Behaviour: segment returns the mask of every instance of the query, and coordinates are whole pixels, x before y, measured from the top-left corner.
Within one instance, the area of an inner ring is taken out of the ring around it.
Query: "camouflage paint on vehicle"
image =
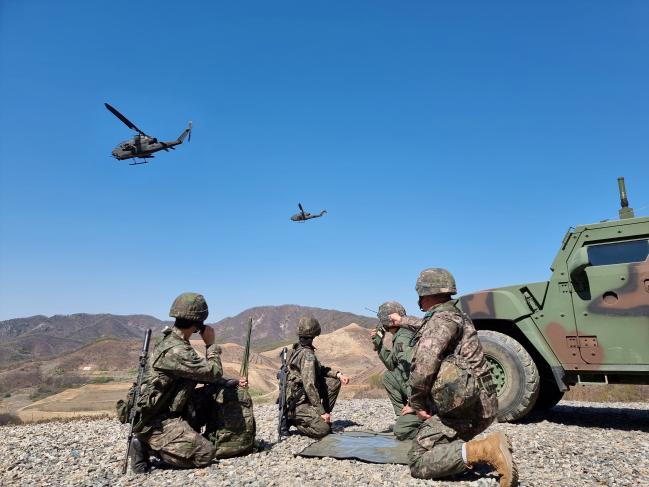
[[[456,305],[472,317],[478,329],[488,329],[526,339],[525,347],[537,360],[543,360],[552,371],[561,390],[580,381],[587,382],[594,374],[607,376],[603,380],[620,383],[649,383],[649,257],[642,249],[649,248],[649,217],[637,217],[580,226],[567,232],[551,267],[552,273],[549,281],[510,286],[462,295]]]

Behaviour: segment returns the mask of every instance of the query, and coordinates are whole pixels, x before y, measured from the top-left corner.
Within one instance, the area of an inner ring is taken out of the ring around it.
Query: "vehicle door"
[[[583,360],[592,364],[649,364],[649,238],[635,238],[623,241],[589,243],[588,235],[580,237],[581,245],[576,249],[581,255],[581,266],[572,265],[571,278],[573,289],[572,296],[578,335],[572,339]],[[591,241],[594,234],[590,232]]]

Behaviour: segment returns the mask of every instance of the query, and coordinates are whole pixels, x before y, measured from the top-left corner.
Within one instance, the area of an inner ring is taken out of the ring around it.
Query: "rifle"
[[[280,353],[281,366],[278,372],[277,377],[279,381],[278,412],[278,443],[281,442],[282,438],[289,435],[288,414],[289,411],[287,401],[286,402],[288,379],[288,365],[286,361],[288,349],[285,346]]]
[[[122,474],[126,473],[128,465],[128,461],[131,447],[131,443],[134,435],[133,430],[135,421],[137,405],[139,398],[142,383],[146,369],[150,339],[152,330],[147,328],[145,335],[142,349],[139,358],[139,368],[136,382],[134,383],[135,387],[135,391],[129,404],[129,430],[127,446],[125,458],[123,464]]]
[[[249,359],[251,339],[251,334],[253,321],[252,317],[250,317],[248,325],[246,342],[240,370],[240,376],[248,380],[248,373]]]
[[[249,360],[251,339],[252,323],[252,318],[250,318],[248,324],[247,337],[241,364],[239,377],[244,377],[248,381]],[[217,381],[204,385],[204,391],[208,394],[212,394],[218,391],[218,388],[222,387],[230,389],[238,388],[239,384],[239,379],[228,379],[222,378]],[[208,352],[206,348],[206,357]]]

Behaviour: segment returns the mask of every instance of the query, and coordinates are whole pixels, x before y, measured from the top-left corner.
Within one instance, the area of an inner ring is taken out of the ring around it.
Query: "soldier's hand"
[[[248,382],[246,378],[244,377],[240,377],[239,382],[239,387],[242,388],[248,388]]]
[[[331,423],[331,415],[328,413],[324,413],[326,414],[321,415],[321,418],[327,423]]]
[[[345,385],[349,384],[350,380],[350,378],[349,377],[344,375],[340,375],[339,379],[343,385]]]
[[[417,417],[425,421],[426,420],[432,417],[429,413],[424,410],[417,410],[416,413]]]
[[[412,407],[407,404],[405,404],[401,411],[401,415],[410,414],[415,412],[415,411]]]
[[[383,337],[381,333],[379,333],[378,329],[373,329],[370,334],[372,343],[373,343],[374,350],[379,351],[382,347],[382,343]]]
[[[397,313],[393,313],[389,315],[388,314],[388,319],[391,321],[394,326],[398,326],[401,322],[402,320],[402,316],[401,316]]]
[[[210,346],[214,344],[215,340],[215,334],[214,330],[211,326],[207,325],[205,325],[203,332],[202,331],[201,336],[206,346]]]

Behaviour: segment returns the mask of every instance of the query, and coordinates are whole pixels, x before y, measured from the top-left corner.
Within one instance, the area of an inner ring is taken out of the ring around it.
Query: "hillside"
[[[323,333],[329,333],[352,323],[357,323],[363,327],[368,328],[376,325],[376,319],[351,313],[334,310],[292,305],[282,305],[280,306],[264,306],[251,308],[233,317],[228,317],[214,324],[218,340],[222,342],[243,343],[246,328],[249,318],[253,318],[253,326],[254,346],[258,350],[283,342],[295,339],[296,329],[299,318],[303,316],[314,316],[321,324]]]
[[[36,360],[45,360],[75,351],[100,339],[111,338],[130,340],[141,340],[146,329],[151,328],[155,335],[172,322],[145,315],[80,314],[58,315],[50,317],[40,315],[29,317],[0,321],[0,368]],[[340,311],[293,305],[256,307],[246,310],[234,317],[229,317],[212,324],[216,330],[218,343],[243,343],[243,338],[249,317],[253,318],[254,349],[260,350],[294,338],[297,322],[301,316],[312,315],[320,320],[325,334],[354,322],[366,327],[375,326],[376,320],[371,318]]]
[[[365,377],[367,372],[377,370],[382,372],[384,368],[375,351],[369,338],[369,330],[353,323],[330,333],[321,335],[315,338],[314,345],[318,359],[322,364],[343,372],[352,378],[352,383],[358,385],[356,378]],[[278,357],[282,347],[279,347],[270,351],[262,352],[262,355],[279,363]]]
[[[125,395],[136,373],[141,343],[137,340],[101,339],[72,352],[51,359],[20,364],[0,371],[0,396],[8,395],[6,399],[0,399],[0,412],[17,412],[25,420],[74,415],[84,411],[90,414],[111,410],[116,398]],[[369,377],[382,373],[383,367],[372,347],[367,329],[353,323],[333,332],[319,336],[314,342],[318,356],[322,363],[335,369],[341,370],[352,378],[352,383],[342,392],[345,398],[369,388]],[[262,353],[250,352],[249,378],[251,389],[257,394],[273,395],[277,388],[277,371],[279,367],[279,348]],[[234,378],[238,376],[243,354],[243,346],[232,343],[220,344],[225,377]],[[191,340],[192,344],[200,355],[206,351],[202,340]]]
[[[0,368],[21,362],[46,359],[77,350],[86,345],[102,338],[141,339],[146,329],[151,327],[156,333],[168,323],[147,315],[78,314],[47,317],[41,315],[2,321],[0,323]]]

